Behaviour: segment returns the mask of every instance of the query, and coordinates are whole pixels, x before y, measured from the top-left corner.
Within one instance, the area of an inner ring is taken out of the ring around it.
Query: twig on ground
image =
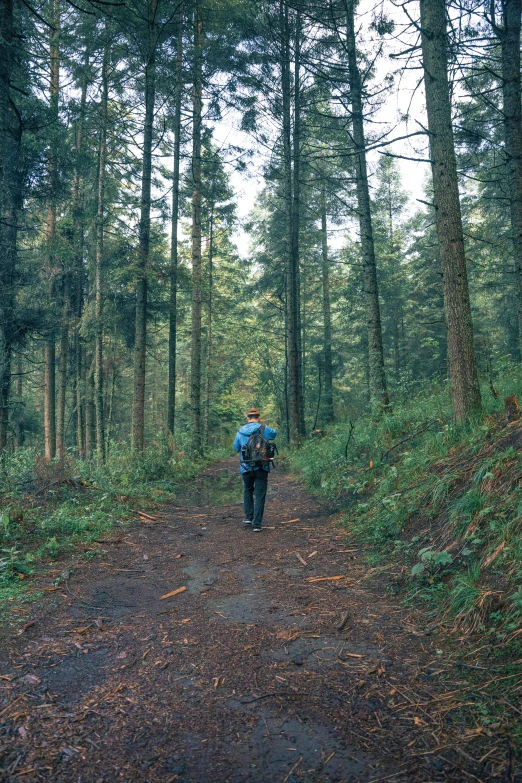
[[[337,631],[339,632],[343,630],[349,619],[350,615],[348,611],[343,614],[341,621],[337,627]]]
[[[273,696],[278,697],[282,696],[287,697],[305,696],[309,696],[309,694],[302,692],[280,691],[274,691],[249,699],[242,699],[240,703],[246,704],[250,704]]]
[[[293,773],[299,765],[301,762],[303,757],[301,756],[298,761],[292,768],[288,774],[287,774],[282,783],[287,783],[288,780]]]

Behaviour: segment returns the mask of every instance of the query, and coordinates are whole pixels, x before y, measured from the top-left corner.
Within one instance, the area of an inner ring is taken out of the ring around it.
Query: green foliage
[[[178,486],[199,472],[205,462],[186,457],[183,453],[170,456],[166,450],[149,448],[141,456],[122,446],[113,446],[106,464],[69,459],[65,466],[57,462],[46,467],[42,475],[42,465],[32,449],[22,450],[4,460],[5,489],[0,495],[0,582],[13,582],[31,574],[41,561],[57,558],[74,551],[79,543],[92,544],[108,533],[113,527],[126,525],[138,508],[146,510],[156,503],[172,500]],[[223,455],[217,451],[205,459],[215,459]],[[13,521],[17,514],[21,521]],[[49,483],[49,474],[54,480]]]
[[[9,534],[10,520],[9,515],[7,511],[3,511],[0,515],[0,521],[2,525],[4,534],[6,536],[10,535]]]
[[[498,401],[486,396],[486,416],[459,427],[453,423],[446,390],[436,387],[402,404],[377,421],[368,416],[359,418],[353,430],[347,421],[330,428],[323,439],[307,441],[290,459],[292,466],[315,492],[346,511],[345,524],[351,534],[371,548],[372,564],[393,557],[404,563],[409,574],[408,592],[428,602],[434,611],[450,614],[460,626],[473,630],[494,628],[496,633],[507,634],[521,624],[522,533],[522,446],[517,444],[518,430],[506,426]],[[522,384],[519,368],[513,368],[496,382],[502,394],[518,389]]]
[[[431,546],[420,550],[418,554],[420,560],[411,570],[411,576],[429,575],[431,579],[436,574],[441,571],[441,568],[453,564],[453,557],[449,552],[445,551],[436,552]]]

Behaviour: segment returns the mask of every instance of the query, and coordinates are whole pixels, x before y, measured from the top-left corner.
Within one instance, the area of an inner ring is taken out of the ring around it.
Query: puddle
[[[176,505],[189,507],[222,506],[242,504],[243,500],[243,482],[237,470],[224,469],[214,474],[207,474],[198,477],[191,482],[179,488],[176,495]],[[268,491],[269,495],[274,493],[277,489],[269,484]]]

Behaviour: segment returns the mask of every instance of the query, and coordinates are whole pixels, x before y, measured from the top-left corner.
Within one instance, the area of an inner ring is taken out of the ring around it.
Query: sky
[[[241,256],[247,257],[249,253],[249,237],[242,227],[252,210],[263,185],[262,169],[266,159],[264,151],[256,149],[255,140],[247,134],[239,130],[240,115],[231,113],[214,127],[214,139],[218,146],[232,144],[252,150],[253,156],[248,175],[231,169],[231,183],[236,195],[239,224],[234,234],[234,240]],[[387,125],[390,130],[389,139],[403,137],[426,126],[423,85],[419,83],[422,72],[418,69],[410,69],[396,75],[394,83],[373,119],[375,123]],[[409,196],[408,209],[413,212],[419,205],[417,199],[423,198],[426,179],[429,172],[429,164],[398,158],[397,163],[401,174],[403,187]],[[388,73],[395,73],[404,64],[400,60],[391,58],[390,54],[403,50],[407,45],[411,45],[411,39],[390,41],[376,65],[376,83],[380,82]],[[426,158],[426,136],[416,136],[410,139],[402,139],[385,148],[394,154],[414,158]],[[361,37],[366,38],[369,25],[374,15],[379,12],[383,3],[372,0],[361,0],[358,6],[358,21]],[[397,36],[404,39],[404,27],[408,21],[403,11],[390,3],[385,3],[386,13],[395,20]],[[337,228],[329,236],[330,247],[337,249],[343,244],[345,233]],[[370,172],[374,169],[380,156],[379,151],[372,151],[367,154]],[[408,113],[408,121],[403,119]]]

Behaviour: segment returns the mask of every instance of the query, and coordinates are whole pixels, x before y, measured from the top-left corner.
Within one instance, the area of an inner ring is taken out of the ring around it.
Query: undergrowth
[[[291,457],[291,464],[313,491],[345,511],[345,525],[360,542],[372,546],[372,563],[391,559],[399,565],[400,575],[390,587],[424,602],[435,615],[450,619],[456,629],[487,634],[494,640],[508,640],[519,633],[522,626],[522,423],[506,423],[502,402],[503,396],[522,391],[522,375],[516,370],[498,381],[499,399],[484,390],[484,415],[462,426],[454,425],[447,389],[431,391],[402,404],[377,421],[368,416],[353,424],[347,421],[333,426],[322,438],[309,441]]]
[[[95,557],[104,537],[113,528],[123,526],[140,511],[146,511],[175,497],[177,487],[200,471],[204,461],[186,457],[183,453],[171,457],[160,449],[150,449],[139,455],[122,446],[114,445],[105,464],[68,457],[63,461],[46,462],[31,449],[22,449],[10,455],[5,455],[0,465],[0,602],[19,598],[24,586],[44,563],[74,552],[77,557],[85,559]],[[204,458],[206,462],[219,456],[214,454]]]

